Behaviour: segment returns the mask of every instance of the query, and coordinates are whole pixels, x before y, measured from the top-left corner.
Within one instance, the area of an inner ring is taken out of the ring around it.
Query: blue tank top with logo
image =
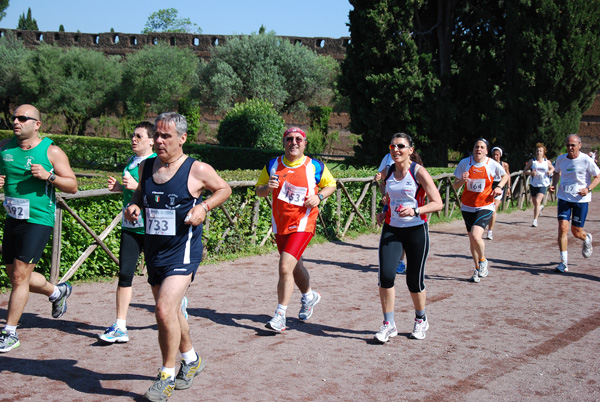
[[[144,245],[147,265],[151,267],[175,267],[195,263],[199,264],[202,259],[202,225],[194,226],[185,224],[184,220],[191,208],[200,203],[203,199],[193,197],[188,191],[188,179],[192,165],[196,160],[188,156],[173,177],[165,183],[159,184],[155,183],[152,176],[153,168],[156,158],[150,158],[145,161],[141,184],[145,213],[146,227]]]

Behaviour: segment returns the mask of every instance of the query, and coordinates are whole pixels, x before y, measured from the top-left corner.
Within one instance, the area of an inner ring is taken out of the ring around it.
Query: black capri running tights
[[[411,227],[399,228],[384,224],[380,240],[379,249],[379,286],[383,288],[393,288],[396,275],[396,269],[404,248],[406,252],[406,283],[408,288],[411,293],[420,293],[425,289],[424,280],[424,271],[429,249],[429,239],[428,224],[426,224]]]
[[[144,239],[144,234],[130,232],[126,230],[121,230],[121,241],[119,257],[120,261],[120,269],[118,287],[131,287],[139,257],[143,249]]]

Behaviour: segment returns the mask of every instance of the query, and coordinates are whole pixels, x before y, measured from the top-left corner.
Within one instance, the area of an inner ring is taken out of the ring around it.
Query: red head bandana
[[[306,135],[304,131],[297,127],[291,127],[284,132],[283,137],[285,138],[288,134],[293,133],[297,133],[301,134],[305,139],[306,137]]]

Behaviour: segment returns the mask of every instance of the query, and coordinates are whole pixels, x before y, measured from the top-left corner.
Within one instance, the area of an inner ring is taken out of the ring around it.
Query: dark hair
[[[412,151],[414,152],[410,155],[410,160],[418,164],[419,165],[424,166],[424,164],[421,158],[417,152],[416,151]]]
[[[402,132],[399,132],[394,134],[393,135],[390,142],[391,143],[394,139],[401,138],[406,139],[408,142],[410,147],[411,147],[415,146],[413,144],[412,138],[411,136],[407,134]]]
[[[490,144],[486,139],[482,138],[478,138],[474,141],[474,145],[479,141],[483,142],[486,146],[488,154],[489,153],[491,148],[490,145]]]
[[[149,138],[153,138],[154,136],[154,125],[151,123],[144,121],[142,122],[141,122],[135,126],[134,130],[135,132],[135,129],[140,128],[144,129],[147,131],[147,135]]]

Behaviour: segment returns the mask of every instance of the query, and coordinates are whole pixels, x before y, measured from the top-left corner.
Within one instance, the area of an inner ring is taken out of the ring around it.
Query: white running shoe
[[[479,275],[479,271],[478,269],[474,269],[474,272],[470,280],[475,283],[479,283],[480,281]]]
[[[286,318],[282,313],[278,312],[276,312],[272,319],[266,324],[266,327],[275,331],[280,332],[286,330]]]
[[[545,206],[541,205],[539,215],[541,216],[544,209],[544,207]]]
[[[583,244],[582,250],[582,254],[584,258],[588,258],[591,257],[593,250],[592,239],[592,235],[589,233],[587,233],[586,239]]]
[[[425,339],[426,335],[426,331],[428,330],[429,326],[428,320],[419,319],[415,318],[413,331],[410,336],[410,338],[415,339],[421,340]]]
[[[384,321],[383,324],[380,329],[375,335],[375,339],[380,342],[384,343],[388,342],[389,338],[394,337],[398,335],[398,332],[396,326],[387,321]]]
[[[489,231],[488,231],[487,235],[487,239],[489,240],[493,240],[493,234],[491,230]]]
[[[538,223],[537,219],[534,219],[532,222],[532,227],[538,227]]]
[[[488,261],[487,259],[483,261],[480,261],[479,264],[479,271],[478,276],[481,278],[487,277],[489,273],[488,268]]]
[[[563,273],[568,272],[568,266],[564,262],[560,262],[560,263],[555,269],[556,272],[559,272]]]

